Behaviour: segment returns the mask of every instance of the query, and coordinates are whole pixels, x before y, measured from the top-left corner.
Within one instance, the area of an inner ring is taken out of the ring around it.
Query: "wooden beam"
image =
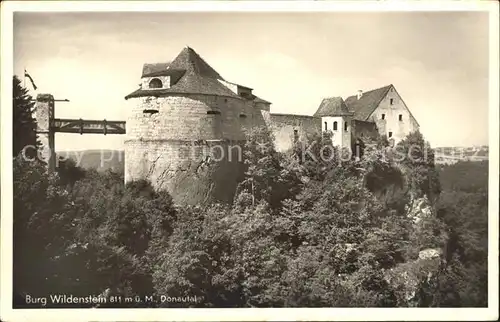
[[[95,134],[125,134],[126,132],[125,121],[92,120],[74,119],[54,119],[51,128],[54,132],[63,133]]]

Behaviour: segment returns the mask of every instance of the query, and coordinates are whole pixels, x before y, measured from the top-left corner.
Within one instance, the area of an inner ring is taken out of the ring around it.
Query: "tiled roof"
[[[143,77],[149,77],[166,76],[170,76],[170,84],[176,84],[183,75],[185,74],[186,70],[171,69],[167,69],[167,70],[158,71],[149,73],[147,74],[143,74],[142,78]]]
[[[196,74],[205,77],[224,80],[223,78],[190,47],[185,47],[171,63],[170,63],[168,68],[172,69],[191,70]]]
[[[188,70],[178,82],[174,84],[169,88],[165,89],[139,89],[126,96],[125,99],[144,96],[165,96],[169,94],[199,94],[214,95],[239,98],[240,97],[221,84],[215,79],[198,75],[192,71]]]
[[[152,74],[165,71],[168,67],[170,63],[171,62],[166,62],[168,63],[145,63],[143,66],[142,76],[140,77],[146,77]]]
[[[270,104],[272,103],[261,98],[254,95],[252,96],[254,97],[253,100],[254,102],[261,103]]]
[[[353,113],[349,111],[347,106],[341,97],[332,97],[323,99],[319,107],[314,116],[318,117],[329,116],[335,116],[352,115]]]
[[[222,84],[219,80],[226,81],[213,68],[190,47],[185,47],[177,56],[176,58],[169,63],[144,64],[142,73],[142,77],[167,76],[171,76],[171,84],[170,88],[164,89],[139,89],[126,96],[125,99],[136,97],[149,96],[166,96],[170,94],[204,94],[238,98],[244,99]],[[270,103],[253,95],[253,100],[257,102]],[[239,85],[240,87],[250,88]]]
[[[359,100],[356,95],[351,96],[346,99],[345,102],[350,111],[354,113],[354,118],[358,120],[366,121],[378,106],[380,102],[386,95],[390,89],[393,85],[393,84],[369,91],[363,93]]]
[[[224,79],[210,66],[191,48],[185,47],[172,62],[168,63],[152,64],[145,64],[143,68],[143,76],[148,76],[157,75],[155,76],[166,75],[173,76],[171,79],[171,87],[166,89],[139,89],[126,96],[125,99],[144,96],[164,96],[170,94],[202,94],[223,96],[240,98],[239,96],[220,83],[218,79]]]

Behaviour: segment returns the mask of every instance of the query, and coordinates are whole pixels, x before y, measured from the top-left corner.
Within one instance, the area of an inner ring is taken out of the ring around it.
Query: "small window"
[[[399,121],[402,121],[403,119],[403,118],[402,114],[399,114]]]
[[[221,114],[220,111],[212,110],[207,111],[207,114],[210,115],[219,115]]]
[[[385,118],[385,114],[382,114],[381,117],[382,120],[386,119]]]
[[[344,124],[344,131],[348,131],[348,124],[346,121]]]
[[[149,115],[155,114],[159,112],[157,109],[144,109],[143,112],[145,114],[151,114]]]
[[[388,132],[388,137],[391,138],[392,136],[392,132]]]
[[[248,116],[242,113],[238,116],[240,116],[240,118],[245,118]]]
[[[327,131],[328,130],[327,126],[327,122],[324,122],[324,130]]]
[[[393,105],[394,101],[394,100],[392,97],[390,100],[390,105]]]
[[[298,130],[295,129],[294,132],[294,141],[297,142],[299,138]]]
[[[149,88],[155,89],[160,88],[164,87],[163,86],[163,85],[161,80],[157,78],[153,78],[149,83]]]
[[[338,122],[336,121],[334,122],[333,123],[333,130],[336,131],[338,130]]]

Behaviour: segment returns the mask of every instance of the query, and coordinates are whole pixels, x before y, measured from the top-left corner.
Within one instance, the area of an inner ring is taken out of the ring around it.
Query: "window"
[[[394,101],[394,100],[392,97],[390,100],[390,105],[393,105]]]
[[[403,119],[403,118],[402,114],[399,114],[399,121],[402,121]]]
[[[299,138],[298,130],[295,129],[294,132],[294,142],[297,142]]]
[[[391,138],[392,136],[392,132],[388,132],[388,137]]]
[[[344,124],[344,131],[346,131],[347,133],[348,129],[348,124],[346,121]]]
[[[163,85],[160,79],[156,78],[153,78],[149,83],[149,88],[155,89],[158,88],[162,88],[163,86]]]
[[[328,130],[327,126],[327,122],[324,122],[324,130],[327,131]]]
[[[381,117],[382,120],[386,119],[385,118],[385,114],[382,114]]]
[[[212,110],[207,111],[207,114],[210,115],[219,115],[221,114],[220,111]]]
[[[333,123],[333,130],[336,131],[338,130],[338,122],[336,121],[334,122]]]

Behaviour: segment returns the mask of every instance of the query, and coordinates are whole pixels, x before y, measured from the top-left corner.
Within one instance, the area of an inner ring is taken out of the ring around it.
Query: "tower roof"
[[[332,97],[323,99],[319,107],[314,116],[318,117],[331,116],[346,116],[354,114],[348,110],[347,106],[344,101],[341,97]]]
[[[223,96],[240,98],[238,95],[219,82],[219,80],[224,80],[220,74],[215,71],[212,67],[191,48],[186,46],[170,63],[145,64],[143,68],[142,77],[166,76],[170,76],[171,83],[169,88],[152,90],[144,89],[139,89],[126,96],[125,99],[144,96],[163,96],[171,94],[202,94]]]
[[[222,76],[218,73],[202,58],[190,47],[186,46],[168,66],[169,69],[178,69],[182,70],[191,71],[200,76],[223,80]]]

